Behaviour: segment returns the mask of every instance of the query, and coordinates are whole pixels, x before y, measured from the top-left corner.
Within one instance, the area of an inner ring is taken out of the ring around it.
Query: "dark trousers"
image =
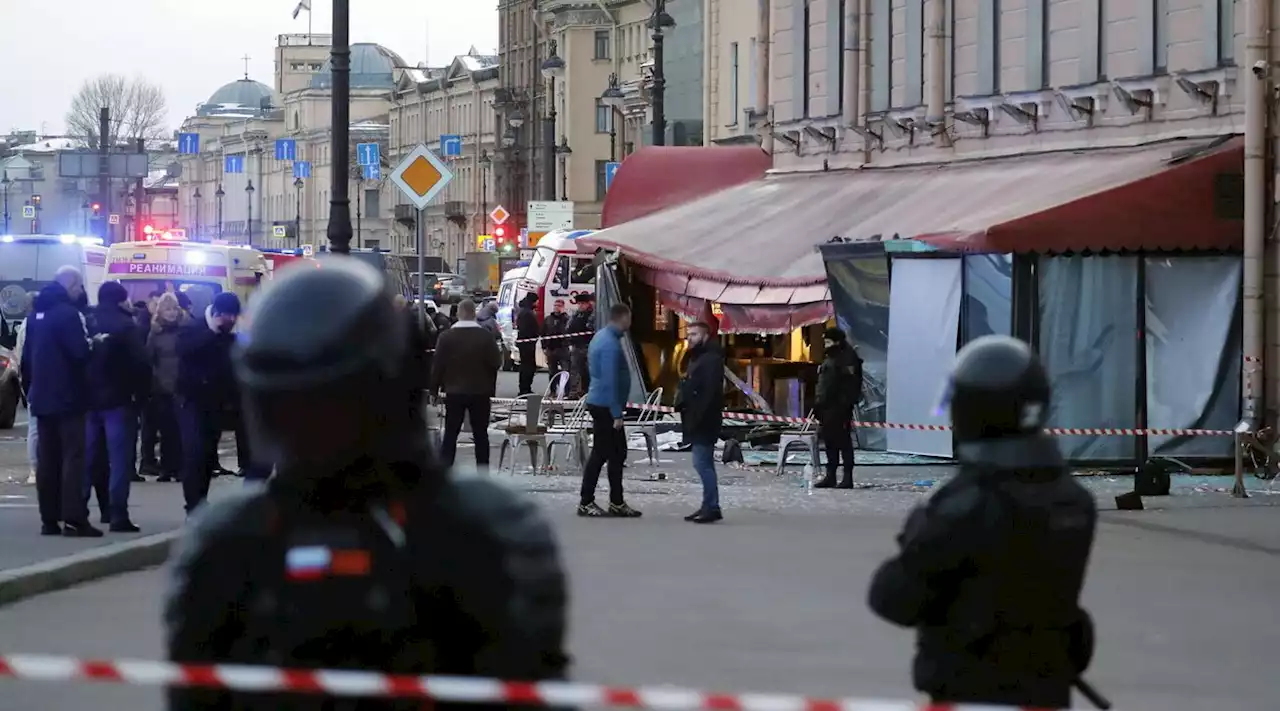
[[[562,346],[545,351],[548,365],[549,376],[553,378],[561,372],[569,371],[570,367],[570,358],[569,349]]]
[[[37,496],[42,523],[55,526],[58,522],[87,525],[89,516],[83,496],[83,480],[85,471],[85,418],[83,414],[56,416],[40,416],[38,426],[40,435],[37,447]]]
[[[574,399],[584,397],[588,390],[590,382],[587,346],[574,346],[571,351],[570,362],[570,397]]]
[[[89,475],[83,489],[83,495],[87,508],[91,488],[98,489],[103,467],[100,458],[105,451],[108,474],[108,495],[104,498],[99,489],[98,500],[99,506],[111,523],[120,523],[129,521],[128,506],[131,483],[135,468],[138,420],[136,411],[131,405],[117,408],[90,412],[86,419],[86,465]]]
[[[153,401],[165,396],[158,395],[149,399],[142,409],[139,420],[140,455],[139,460],[139,467],[151,474],[158,470],[165,471],[157,459],[156,452],[158,446],[164,448],[162,431],[165,426],[162,414],[153,407]],[[165,473],[172,473],[171,469]]]
[[[179,406],[179,422],[182,446],[182,458],[181,477],[186,509],[190,513],[207,498],[212,471],[209,467],[210,449],[216,455],[218,434],[215,413],[207,410],[206,405],[185,399]]]
[[[519,370],[519,389],[518,394],[522,395],[532,393],[532,387],[537,368],[536,357],[537,345],[536,342],[518,343],[520,357]]]
[[[102,520],[110,521],[109,493],[110,473],[110,462],[106,437],[100,420],[95,420],[91,413],[84,418],[86,423],[85,446],[85,470],[83,486],[83,494],[87,508],[91,498],[96,498]]]
[[[149,399],[141,421],[142,463],[144,467],[148,465],[148,456],[152,457],[150,466],[155,467],[155,442],[147,444],[148,432],[148,427],[153,427],[158,435],[160,454],[158,465],[159,472],[164,475],[177,476],[181,468],[181,432],[178,419],[179,414],[174,396],[166,393],[155,394]]]
[[[587,409],[592,421],[592,449],[584,469],[580,497],[582,506],[593,502],[601,470],[607,466],[607,474],[610,490],[610,504],[624,504],[623,489],[623,465],[626,449],[626,439],[624,429],[614,427],[614,418],[609,408],[588,404]]]
[[[238,467],[246,482],[264,481],[270,477],[273,467],[269,464],[265,464],[255,459],[252,447],[252,442],[244,416],[240,416],[237,420],[235,430],[235,438],[237,450],[237,459]]]
[[[445,425],[441,451],[441,458],[446,466],[452,466],[455,460],[457,441],[464,419],[468,417],[475,445],[477,467],[488,467],[490,459],[490,452],[488,434],[491,406],[490,397],[486,395],[447,394],[445,398]]]
[[[852,418],[852,412],[838,412],[826,414],[821,418],[819,430],[827,460],[826,469],[828,477],[834,477],[838,468],[842,463],[845,475],[851,478],[854,467],[855,448],[853,442],[853,434],[850,422]]]

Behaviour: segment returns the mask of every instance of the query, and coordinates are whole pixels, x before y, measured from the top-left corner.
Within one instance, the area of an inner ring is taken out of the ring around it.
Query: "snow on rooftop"
[[[474,72],[495,67],[498,63],[498,57],[479,55],[463,55],[457,58],[467,71]]]
[[[12,147],[10,150],[17,152],[42,153],[50,153],[59,151],[70,150],[83,147],[83,142],[76,139],[66,138],[52,138],[46,140]]]

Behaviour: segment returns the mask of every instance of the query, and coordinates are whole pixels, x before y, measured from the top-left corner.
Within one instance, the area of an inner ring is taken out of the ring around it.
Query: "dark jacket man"
[[[552,380],[561,372],[568,372],[570,365],[570,346],[569,339],[562,337],[567,333],[570,318],[568,314],[563,311],[564,305],[562,300],[557,300],[553,311],[546,315],[542,327],[541,334],[543,338],[541,342],[547,362],[549,376]]]
[[[826,469],[824,477],[814,484],[815,488],[852,489],[855,456],[851,423],[856,405],[861,399],[863,377],[861,360],[841,329],[831,328],[824,333],[825,356],[820,368],[816,392],[815,412],[820,423],[820,434],[826,454]],[[843,464],[843,477],[836,483],[837,469]]]
[[[911,515],[898,539],[899,553],[879,567],[869,588],[869,607],[887,621],[918,630],[917,652],[913,669],[914,684],[937,704],[980,704],[1043,708],[1069,708],[1071,688],[1092,657],[1092,624],[1078,603],[1096,526],[1096,506],[1090,493],[1071,476],[1054,440],[1043,433],[1051,389],[1042,366],[1026,344],[1006,337],[987,336],[962,348],[944,403],[950,410],[960,472]]]
[[[217,464],[216,447],[222,431],[239,405],[239,397],[231,359],[231,351],[235,341],[234,326],[240,312],[239,299],[229,291],[218,294],[204,313],[194,316],[179,332],[177,342],[179,369],[176,387],[182,442],[182,480],[186,510],[190,513],[206,499],[213,466]],[[247,454],[248,443],[246,438],[238,436],[239,448]]]
[[[520,302],[515,321],[517,333],[517,348],[520,355],[519,372],[519,395],[532,393],[532,385],[537,369],[537,353],[538,339],[541,334],[541,327],[536,311],[538,296],[532,293],[525,296]]]
[[[723,417],[722,412],[724,404],[724,356],[721,347],[714,341],[707,342],[689,351],[686,373],[679,386],[677,404],[681,418],[683,441],[687,444],[699,444],[714,445],[718,441]]]
[[[475,303],[464,299],[458,307],[459,321],[439,336],[433,363],[431,391],[443,391],[445,398],[445,423],[441,446],[441,459],[445,465],[452,465],[456,455],[456,444],[464,419],[469,421],[475,446],[477,466],[483,468],[489,465],[489,449],[488,430],[492,398],[496,390],[496,382],[501,363],[500,351],[489,330],[477,323]]]
[[[91,351],[84,321],[66,288],[57,282],[42,289],[34,304],[33,314],[26,325],[28,331],[21,360],[21,371],[32,413],[38,417],[52,417],[84,414],[88,405],[87,366]]]
[[[570,363],[571,381],[570,389],[571,397],[580,398],[590,389],[590,377],[588,359],[588,349],[592,338],[596,330],[596,321],[594,307],[594,297],[590,294],[580,294],[574,297],[576,309],[569,321],[567,332],[575,335],[568,339],[571,349],[571,359]]]
[[[212,325],[210,312],[193,316],[182,328],[177,337],[177,351],[180,358],[176,394],[185,401],[197,403],[210,411],[220,411],[234,402],[236,387],[230,356],[235,337],[231,331],[220,331]]]
[[[95,412],[135,406],[145,400],[151,377],[145,346],[133,314],[125,310],[128,292],[117,282],[107,282],[100,288],[98,305],[94,308],[88,321],[90,337],[100,336],[100,343],[94,348],[88,364],[87,375],[89,408]]]

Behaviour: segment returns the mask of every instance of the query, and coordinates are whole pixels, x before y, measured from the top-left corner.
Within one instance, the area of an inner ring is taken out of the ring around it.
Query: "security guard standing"
[[[481,478],[454,479],[432,460],[426,445],[420,390],[412,386],[409,321],[396,309],[378,271],[354,259],[333,256],[322,269],[291,271],[257,295],[235,353],[235,366],[256,455],[276,464],[276,474],[262,487],[245,489],[206,507],[187,530],[176,557],[164,615],[169,659],[185,663],[231,663],[317,668],[352,668],[404,674],[470,675],[532,681],[563,678],[569,661],[565,652],[566,582],[550,526],[532,504],[504,487]],[[339,707],[327,698],[175,688],[169,692],[169,709],[318,710]],[[343,708],[370,710],[421,709],[421,701],[350,699]]]
[[[1073,684],[1090,693],[1080,678],[1093,656],[1092,620],[1078,604],[1097,521],[1095,502],[1087,490],[1072,478],[1055,441],[1043,433],[1052,393],[1044,368],[1025,343],[1005,336],[986,336],[960,350],[944,404],[950,408],[960,472],[909,517],[898,539],[900,551],[877,570],[868,593],[871,609],[886,621],[919,630],[913,676],[915,686],[938,703],[964,703],[1067,709]]]
[[[581,293],[574,296],[576,309],[567,326],[567,334],[574,334],[568,339],[571,347],[570,364],[570,397],[574,399],[583,397],[589,389],[590,381],[588,362],[588,349],[596,330],[595,315],[595,299],[593,294]]]

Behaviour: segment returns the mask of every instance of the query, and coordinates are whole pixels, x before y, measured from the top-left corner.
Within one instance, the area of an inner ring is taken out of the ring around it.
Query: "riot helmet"
[[[1007,336],[989,335],[977,339],[960,349],[939,409],[949,411],[957,442],[1003,438],[1037,432],[1043,428],[1048,418],[1051,390],[1047,375],[1039,359],[1025,342]]]
[[[265,287],[249,305],[248,328],[241,334],[234,360],[254,445],[252,452],[285,471],[292,467],[333,471],[364,461],[385,462],[402,454],[421,424],[406,377],[410,354],[408,322],[395,306],[382,273],[358,260],[340,256],[324,258],[315,270],[289,270]]]

